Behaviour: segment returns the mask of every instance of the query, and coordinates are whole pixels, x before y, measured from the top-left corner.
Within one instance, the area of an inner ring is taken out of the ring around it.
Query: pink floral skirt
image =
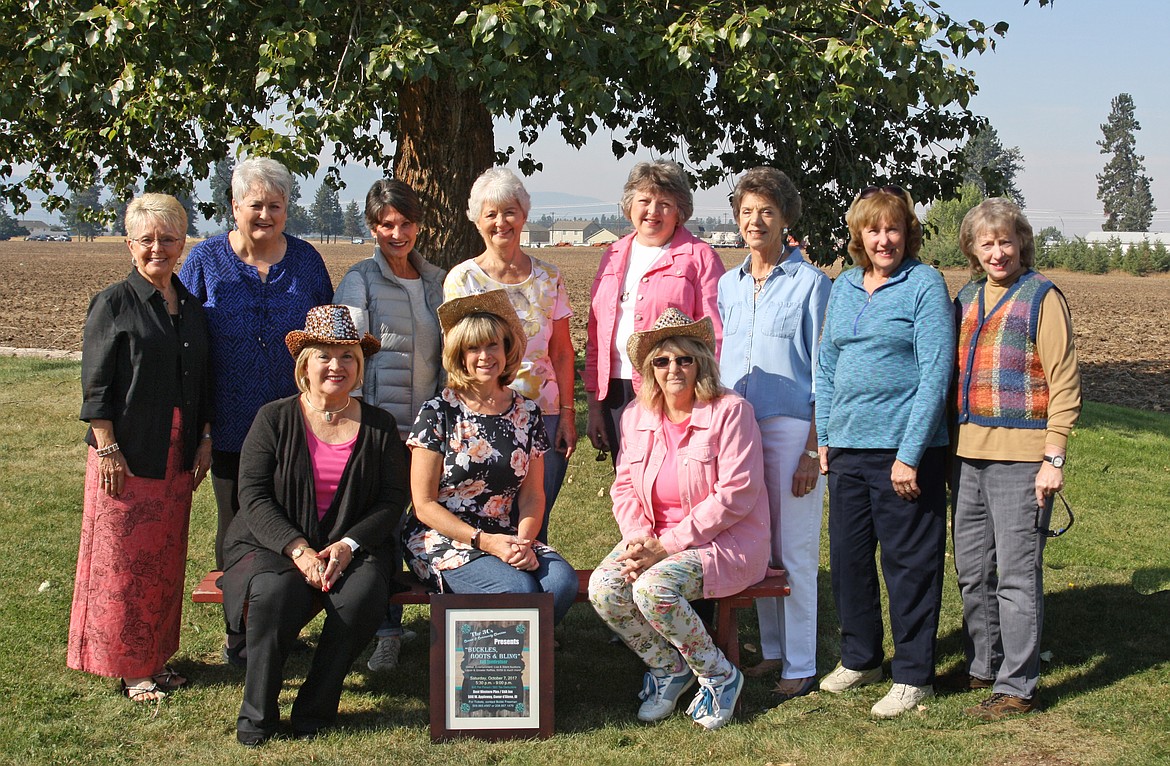
[[[165,479],[127,477],[120,497],[112,497],[99,488],[99,461],[93,448],[88,449],[82,527],[68,642],[67,663],[70,668],[108,677],[139,678],[157,673],[178,649],[193,482],[192,472],[182,469],[181,416],[177,408],[173,418]]]

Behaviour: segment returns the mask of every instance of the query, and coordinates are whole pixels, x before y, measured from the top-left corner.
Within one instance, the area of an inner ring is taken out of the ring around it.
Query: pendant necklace
[[[349,403],[348,401],[339,408],[331,411],[329,410],[318,408],[312,404],[307,394],[302,397],[303,400],[309,408],[323,415],[327,423],[332,423],[335,415],[342,412],[347,408]]]

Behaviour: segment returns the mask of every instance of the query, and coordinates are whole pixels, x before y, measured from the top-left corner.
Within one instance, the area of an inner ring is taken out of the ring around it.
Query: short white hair
[[[252,190],[257,189],[267,193],[277,193],[287,204],[292,192],[292,175],[283,164],[270,158],[250,158],[239,163],[233,171],[231,184],[233,199],[241,202]]]
[[[470,221],[477,222],[486,204],[502,205],[514,201],[519,204],[527,219],[531,206],[531,199],[523,184],[517,176],[505,167],[493,167],[481,174],[473,184],[470,194],[467,215]]]

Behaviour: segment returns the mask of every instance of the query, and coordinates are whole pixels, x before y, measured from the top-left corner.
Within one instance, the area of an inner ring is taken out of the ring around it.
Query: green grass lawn
[[[65,649],[80,521],[84,452],[79,411],[79,363],[0,358],[0,654],[0,763],[326,763],[687,764],[691,763],[798,764],[1170,764],[1170,534],[1166,502],[1170,473],[1170,416],[1090,403],[1071,442],[1067,495],[1078,516],[1072,532],[1048,544],[1046,574],[1047,608],[1041,713],[996,724],[973,724],[960,711],[981,699],[978,692],[930,700],[922,710],[885,723],[869,720],[868,709],[887,687],[870,687],[838,697],[817,693],[768,711],[767,683],[749,680],[738,719],[718,732],[702,732],[681,713],[658,725],[640,725],[634,719],[642,669],[631,652],[608,643],[608,635],[587,605],[574,606],[560,633],[556,664],[556,737],[538,742],[430,744],[428,728],[428,614],[426,608],[408,607],[406,621],[421,637],[404,647],[400,671],[385,678],[368,675],[361,659],[342,698],[340,730],[313,742],[274,741],[257,751],[246,751],[233,740],[243,675],[219,662],[221,619],[217,606],[186,604],[177,667],[194,682],[159,705],[134,706],[116,694],[115,682],[66,669]],[[618,538],[606,500],[611,474],[583,439],[552,519],[552,541],[578,568],[592,567]],[[211,567],[215,514],[209,485],[196,494],[187,571],[191,586]],[[959,601],[952,571],[948,570],[940,637],[940,672],[956,666],[961,659]],[[837,659],[837,627],[828,585],[827,538],[822,541],[819,670],[830,671]],[[282,700],[289,703],[307,668],[308,653],[294,654]],[[754,614],[743,612],[741,636],[746,647],[756,644]],[[304,635],[313,644],[320,624],[312,623]],[[758,659],[745,649],[745,663]]]

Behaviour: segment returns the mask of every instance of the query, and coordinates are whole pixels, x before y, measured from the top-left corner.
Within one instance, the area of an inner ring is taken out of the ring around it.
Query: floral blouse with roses
[[[466,407],[451,389],[445,387],[440,395],[423,405],[407,439],[408,447],[426,449],[443,454],[443,471],[440,481],[438,502],[463,521],[487,533],[516,534],[517,530],[511,521],[511,512],[532,457],[541,455],[549,449],[547,433],[542,423],[540,407],[534,402],[514,392],[511,408],[498,415],[479,414]],[[423,524],[411,512],[402,533],[407,564],[418,578],[442,590],[440,572],[457,568],[480,556],[491,555],[449,538]],[[548,546],[536,543],[533,550],[539,555],[554,550]]]

